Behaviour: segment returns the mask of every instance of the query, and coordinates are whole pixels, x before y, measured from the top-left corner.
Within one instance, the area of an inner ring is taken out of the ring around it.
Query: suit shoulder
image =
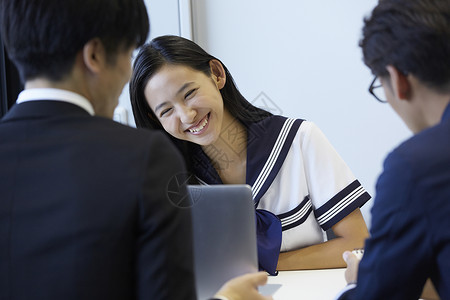
[[[101,118],[95,118],[95,120],[101,126],[97,126],[97,130],[112,133],[111,135],[120,136],[120,139],[131,140],[133,139],[138,140],[146,140],[150,142],[154,140],[158,142],[166,142],[167,138],[164,133],[159,130],[152,130],[140,128],[136,128],[125,125],[109,119]]]
[[[444,126],[444,124],[440,124],[425,130],[413,136],[402,143],[398,147],[394,149],[390,155],[400,156],[408,160],[415,165],[426,164],[441,163],[445,161],[450,161],[450,142],[448,138],[450,134],[450,126]]]

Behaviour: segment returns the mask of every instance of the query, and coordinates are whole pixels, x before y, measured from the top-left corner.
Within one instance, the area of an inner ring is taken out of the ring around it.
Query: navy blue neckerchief
[[[279,116],[271,116],[261,121],[244,125],[247,127],[247,160],[246,183],[252,186],[255,208],[257,207],[261,198],[265,193],[277,175],[284,161],[299,127],[303,120],[290,119]],[[271,275],[275,275],[281,245],[282,233],[281,222],[277,216],[266,210],[260,209],[256,209],[256,219],[258,251],[259,268],[266,271]],[[223,183],[215,169],[212,165],[210,159],[198,145],[194,145],[191,149],[194,172],[197,177],[208,184],[221,184]],[[217,153],[214,155],[221,155],[221,153]]]

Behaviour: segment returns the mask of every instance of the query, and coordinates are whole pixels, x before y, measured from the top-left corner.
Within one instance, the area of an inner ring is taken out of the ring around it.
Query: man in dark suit
[[[418,299],[429,277],[441,299],[450,299],[450,104],[450,0],[381,0],[370,16],[365,21],[361,43],[365,62],[375,76],[370,91],[379,101],[388,102],[414,134],[390,153],[384,163],[384,169],[378,181],[372,215],[371,237],[366,241],[365,252],[358,269],[359,260],[350,252],[343,253],[348,265],[345,277],[349,283],[348,290],[338,299]]]
[[[159,133],[129,128],[111,120],[119,96],[130,75],[132,51],[146,40],[149,27],[147,12],[142,0],[39,0],[2,0],[0,17],[2,34],[8,53],[17,66],[25,83],[25,88],[12,108],[0,123],[0,299],[195,299],[192,263],[190,216],[169,202],[166,186],[175,175],[183,172],[183,161],[170,142]]]
[[[26,85],[15,105],[0,122],[0,299],[170,299],[195,299],[190,215],[188,210],[177,208],[178,199],[168,199],[170,190],[184,172],[184,163],[172,144],[160,133],[129,128],[111,120],[121,92],[131,73],[131,58],[133,50],[145,42],[149,28],[148,16],[143,0],[1,0],[0,5],[1,36]],[[216,295],[221,299],[239,300],[255,296],[260,300],[256,287],[266,282],[267,274],[258,273],[244,275],[228,282]],[[235,290],[240,291],[241,298],[236,298]]]

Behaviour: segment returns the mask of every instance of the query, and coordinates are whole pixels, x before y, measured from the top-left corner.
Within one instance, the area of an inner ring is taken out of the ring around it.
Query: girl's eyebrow
[[[184,84],[183,85],[178,91],[176,94],[177,95],[178,95],[185,89],[190,85],[194,83],[195,82],[188,82]]]
[[[155,107],[155,113],[160,109],[167,104],[168,104],[168,101],[166,101],[160,104]]]

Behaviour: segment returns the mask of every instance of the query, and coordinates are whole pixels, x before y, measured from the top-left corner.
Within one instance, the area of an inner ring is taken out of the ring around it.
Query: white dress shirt
[[[16,102],[19,104],[24,102],[41,100],[56,101],[67,102],[78,106],[82,108],[87,111],[90,115],[94,116],[94,109],[91,103],[84,97],[76,93],[66,90],[59,89],[53,88],[33,88],[31,89],[26,89],[20,93]]]

